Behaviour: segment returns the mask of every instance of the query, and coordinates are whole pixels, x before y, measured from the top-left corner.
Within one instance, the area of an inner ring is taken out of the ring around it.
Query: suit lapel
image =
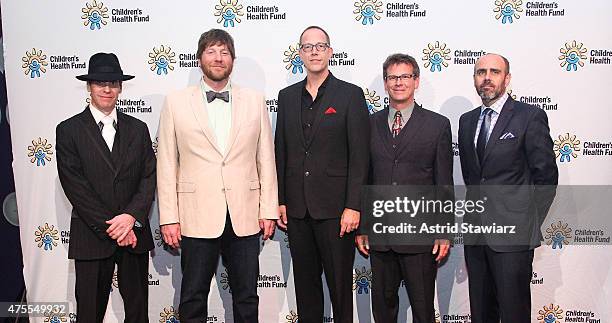
[[[112,153],[111,154],[113,162],[116,167],[115,177],[117,175],[121,168],[126,156],[131,143],[135,138],[132,134],[133,127],[130,126],[128,117],[127,119],[124,114],[118,111],[117,115],[118,119],[117,126],[117,131],[115,137]]]
[[[510,98],[508,98],[503,107],[495,125],[492,131],[488,141],[484,152],[484,156],[481,165],[483,165],[491,151],[494,145],[498,142],[503,130],[505,129],[512,117],[514,108],[513,100]]]
[[[210,127],[210,123],[208,114],[207,109],[204,104],[203,97],[199,85],[193,88],[190,99],[190,104],[195,118],[207,139],[218,153],[223,156],[224,154],[219,147],[216,140],[214,133]]]
[[[379,134],[379,139],[380,137],[383,144],[389,155],[394,156],[395,154],[393,147],[392,139],[393,139],[389,128],[387,120],[389,111],[389,108],[385,108],[382,112],[378,113],[375,120],[376,126],[376,130]]]
[[[116,173],[116,168],[111,159],[111,155],[107,145],[102,136],[100,130],[93,117],[87,106],[80,116],[80,120],[86,136],[88,136],[93,143],[93,147],[97,150],[100,156],[113,172]]]
[[[399,136],[399,141],[397,151],[398,155],[407,147],[408,143],[412,142],[415,135],[419,132],[423,125],[423,121],[422,108],[415,103],[414,108],[409,120],[406,124],[402,129]]]
[[[329,107],[327,102],[330,102],[333,95],[336,91],[336,78],[330,74],[330,78],[326,86],[325,92],[320,99],[320,106],[314,119],[313,124],[312,134],[311,138],[315,138],[317,132],[327,109]],[[311,145],[314,140],[313,140],[310,141]],[[301,116],[301,110],[300,113]]]
[[[294,127],[297,132],[297,135],[300,139],[305,148],[306,144],[303,128],[302,113],[302,91],[306,83],[306,79],[302,80],[297,88],[297,95],[292,95],[296,100],[294,105],[298,111],[289,115],[295,115],[297,123]]]
[[[244,107],[243,104],[244,99],[241,91],[240,87],[236,86],[233,83],[232,86],[231,111],[231,123],[228,141],[227,140],[226,147],[226,151],[224,156],[229,155],[229,151],[231,151],[232,146],[236,139],[240,129],[245,113],[248,112],[244,110],[251,107]]]
[[[478,121],[480,114],[480,106],[470,112],[467,118],[467,126],[465,134],[466,138],[462,139],[467,141],[464,146],[466,150],[466,156],[471,156],[471,160],[474,160],[478,168],[480,168],[480,162],[476,153],[474,142],[474,137],[475,139]]]

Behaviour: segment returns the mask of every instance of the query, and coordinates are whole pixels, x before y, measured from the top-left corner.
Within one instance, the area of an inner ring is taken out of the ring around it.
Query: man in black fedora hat
[[[118,289],[124,300],[125,322],[148,322],[148,277],[149,251],[154,248],[148,216],[154,196],[156,182],[155,169],[156,162],[148,129],[145,123],[135,118],[117,111],[115,105],[122,88],[122,82],[134,78],[124,74],[115,54],[97,53],[90,58],[88,74],[77,76],[78,80],[87,81],[87,89],[90,94],[90,104],[80,113],[60,123],[56,129],[56,145],[58,172],[62,187],[73,207],[71,219],[69,252],[68,257],[75,260],[77,315],[78,322],[102,322],[107,306],[115,265],[117,270]]]

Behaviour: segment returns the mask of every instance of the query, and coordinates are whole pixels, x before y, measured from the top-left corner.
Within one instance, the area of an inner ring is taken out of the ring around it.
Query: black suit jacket
[[[313,123],[312,138],[308,143],[303,135],[301,106],[302,92],[306,79],[279,91],[278,99],[278,110],[275,137],[275,150],[279,192],[279,204],[286,205],[288,217],[304,218],[307,209],[313,219],[327,219],[340,217],[345,208],[360,210],[360,199],[361,187],[367,182],[369,150],[369,134],[368,111],[363,91],[357,86],[340,80],[331,75],[321,102]]]
[[[447,118],[437,113],[424,109],[416,103],[411,116],[397,138],[394,139],[389,128],[388,120],[389,108],[377,112],[371,116],[371,137],[370,141],[371,153],[371,171],[369,183],[373,185],[407,185],[422,186],[427,193],[434,193],[447,192],[446,196],[439,196],[435,197],[443,200],[452,199],[453,171],[453,160],[451,126]],[[386,251],[390,249],[403,253],[410,253],[431,252],[431,245],[418,244],[414,245],[397,245],[389,246],[372,244],[371,249],[379,251]],[[432,236],[432,244],[434,238],[449,238],[447,234],[443,236]],[[440,190],[434,189],[433,186],[438,186]],[[452,217],[448,220],[452,222]]]
[[[118,246],[115,240],[111,239],[105,231],[110,226],[104,222],[119,214],[126,213],[134,216],[141,227],[133,227],[137,238],[137,248],[126,247],[130,252],[143,253],[154,248],[148,216],[154,197],[156,181],[155,172],[156,163],[148,129],[144,122],[120,112],[117,113],[117,127],[112,154],[108,149],[99,129],[88,107],[87,108],[82,112],[60,123],[56,129],[56,144],[58,175],[65,193],[73,207],[70,230],[69,258],[82,260],[99,259],[111,256]]]
[[[465,238],[465,243],[485,243],[496,251],[505,252],[527,250],[537,247],[541,238],[540,227],[555,196],[555,188],[558,182],[558,172],[546,112],[536,107],[508,98],[503,107],[489,138],[482,161],[478,160],[474,143],[480,110],[480,106],[462,115],[459,122],[459,145],[461,166],[464,182],[468,187],[467,196],[471,199],[478,199],[486,195],[489,199],[486,207],[489,217],[481,219],[488,224],[495,222],[498,224],[515,223],[520,226],[522,238],[518,239],[511,236],[496,235],[484,236],[485,241],[477,242],[482,236]],[[500,138],[509,132],[515,137],[508,139]],[[496,188],[478,187],[483,185],[492,186]],[[512,243],[503,239],[516,239]],[[478,216],[471,219],[478,222]]]

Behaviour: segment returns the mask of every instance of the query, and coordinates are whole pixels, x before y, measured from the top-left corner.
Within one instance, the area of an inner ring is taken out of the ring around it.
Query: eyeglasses
[[[406,82],[410,79],[415,78],[415,79],[419,76],[415,74],[403,74],[398,76],[396,75],[387,75],[385,78],[386,81],[394,82],[398,81],[398,80],[402,82]]]
[[[300,49],[304,51],[305,52],[312,52],[315,47],[317,51],[324,51],[329,48],[329,44],[325,43],[310,44],[306,43],[308,44],[300,44]]]
[[[121,81],[115,80],[117,81],[92,81],[91,83],[98,87],[104,87],[108,86],[111,88],[120,88],[121,86]]]

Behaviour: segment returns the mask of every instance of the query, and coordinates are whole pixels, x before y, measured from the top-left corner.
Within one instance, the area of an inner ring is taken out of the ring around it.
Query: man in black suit
[[[102,322],[107,306],[115,264],[118,268],[117,275],[120,293],[124,299],[125,322],[148,322],[148,277],[149,251],[154,248],[148,216],[155,190],[155,159],[148,129],[145,123],[115,110],[115,105],[122,88],[122,82],[134,77],[123,73],[115,54],[97,53],[90,58],[88,74],[77,76],[79,80],[86,81],[91,102],[84,111],[60,123],[56,130],[56,146],[59,178],[65,193],[73,207],[70,230],[69,258],[75,260],[77,314],[79,322]]]
[[[493,322],[514,323],[531,323],[531,296],[530,289],[534,248],[538,246],[541,238],[540,227],[554,198],[558,175],[546,113],[541,109],[512,99],[505,91],[511,79],[508,59],[496,54],[486,54],[477,61],[474,70],[474,85],[484,105],[462,115],[459,124],[459,147],[462,172],[469,200],[488,198],[484,214],[465,217],[468,222],[485,225],[495,222],[499,225],[516,224],[516,234],[469,235],[465,239],[465,257],[469,278],[470,305],[473,323]]]
[[[411,185],[432,188],[425,191],[437,191],[434,186],[443,187],[447,192],[452,192],[453,179],[452,175],[453,159],[450,122],[446,117],[423,108],[414,102],[414,93],[419,85],[419,67],[414,57],[404,54],[393,54],[387,58],[383,65],[383,77],[385,89],[389,96],[389,107],[377,112],[371,116],[370,163],[371,174],[370,185]],[[431,244],[422,243],[395,245],[374,245],[370,248],[367,234],[359,234],[356,238],[357,247],[363,254],[371,256],[372,279],[372,305],[373,315],[376,322],[397,322],[398,312],[398,289],[403,278],[408,295],[415,323],[434,323],[434,295],[437,263],[447,255],[450,244],[448,240],[442,239],[431,240]],[[359,233],[366,233],[367,229],[361,228]]]
[[[307,70],[306,79],[280,91],[278,97],[278,111],[275,138],[275,147],[281,219],[277,223],[282,228],[287,228],[292,259],[298,311],[300,322],[323,322],[323,295],[321,275],[324,270],[332,304],[334,322],[353,322],[352,289],[352,276],[354,256],[354,233],[360,222],[360,192],[362,185],[366,183],[368,171],[369,137],[368,111],[363,92],[359,87],[336,78],[328,71],[328,62],[332,55],[329,36],[321,27],[312,26],[305,29],[300,36],[300,56]]]

